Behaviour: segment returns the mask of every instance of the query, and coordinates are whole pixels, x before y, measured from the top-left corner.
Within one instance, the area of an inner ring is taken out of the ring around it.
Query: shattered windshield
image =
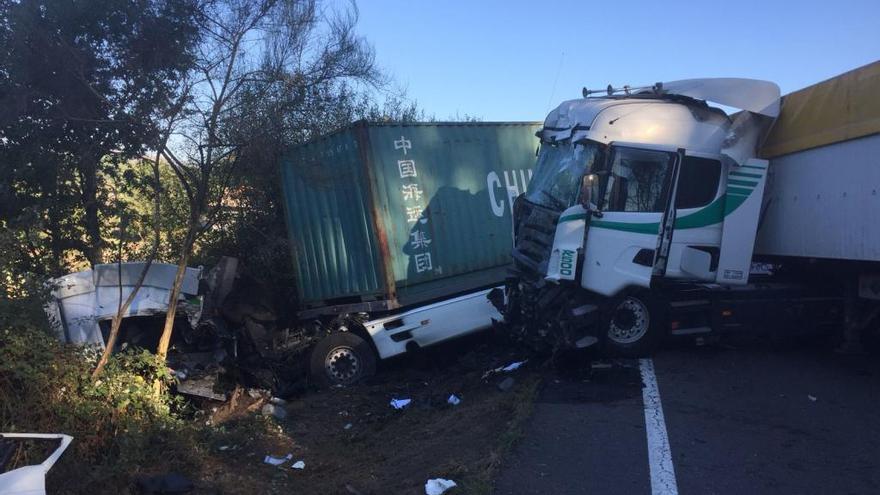
[[[529,202],[560,211],[573,205],[577,202],[581,179],[584,174],[601,155],[602,148],[599,144],[591,142],[573,145],[569,142],[563,143],[543,143],[535,167],[535,174],[530,183],[525,197]]]

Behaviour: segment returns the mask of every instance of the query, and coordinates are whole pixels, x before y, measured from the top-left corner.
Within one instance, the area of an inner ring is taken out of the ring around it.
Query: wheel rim
[[[608,334],[608,338],[613,341],[620,344],[630,344],[636,342],[644,337],[648,330],[650,323],[650,317],[648,309],[641,301],[635,298],[629,297],[621,302],[615,309],[609,327]]]
[[[325,369],[328,376],[331,380],[337,383],[347,383],[353,381],[359,374],[361,367],[360,359],[352,348],[343,346],[335,348],[330,351],[325,359]]]

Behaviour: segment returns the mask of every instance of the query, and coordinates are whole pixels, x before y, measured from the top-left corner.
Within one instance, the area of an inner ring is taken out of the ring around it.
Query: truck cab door
[[[586,239],[581,284],[585,289],[610,297],[630,286],[649,287],[655,271],[665,272],[676,214],[669,210],[674,203],[675,176],[681,154],[677,148],[638,144],[634,145],[613,143],[609,149],[608,159],[600,174],[602,178],[595,200],[600,212],[592,215]]]

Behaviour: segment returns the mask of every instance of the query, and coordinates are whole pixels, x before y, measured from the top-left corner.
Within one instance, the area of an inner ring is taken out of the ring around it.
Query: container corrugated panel
[[[303,303],[323,303],[353,296],[394,299],[404,306],[499,282],[510,262],[512,198],[525,191],[535,159],[537,123],[444,123],[438,124],[364,124],[292,150],[285,158],[282,169],[289,229],[300,275],[298,284]],[[387,245],[387,256],[382,257],[382,241]]]
[[[334,134],[289,151],[282,162],[281,173],[286,215],[297,275],[298,295],[303,302],[384,292],[379,268],[380,258],[375,241],[376,235],[370,216],[369,187],[361,161],[358,143],[353,132],[348,131]]]

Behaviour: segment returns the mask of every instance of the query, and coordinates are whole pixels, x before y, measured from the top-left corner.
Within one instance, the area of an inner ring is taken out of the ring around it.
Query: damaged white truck
[[[774,83],[741,79],[684,80],[643,87],[584,91],[583,98],[563,102],[548,115],[539,134],[541,147],[531,185],[514,205],[514,270],[504,290],[491,293],[509,331],[540,349],[598,348],[613,354],[631,356],[645,355],[666,335],[704,339],[746,329],[799,333],[830,327],[843,328],[844,346],[855,347],[861,338],[876,338],[880,308],[880,196],[880,169],[876,161],[880,153],[880,63],[875,63],[783,97]],[[708,102],[742,110],[731,115]]]

